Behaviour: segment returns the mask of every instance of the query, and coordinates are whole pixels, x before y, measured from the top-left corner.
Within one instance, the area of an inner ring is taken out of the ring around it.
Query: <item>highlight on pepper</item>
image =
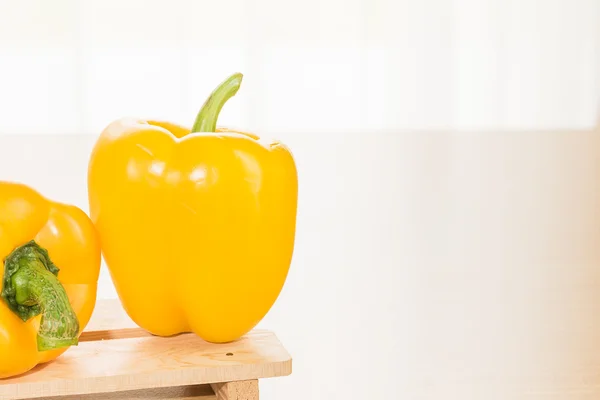
[[[168,336],[192,331],[206,341],[220,343],[236,340],[252,329],[273,306],[287,278],[294,248],[298,186],[296,166],[292,153],[285,144],[250,133],[218,126],[218,117],[226,102],[238,93],[243,77],[241,73],[234,73],[221,82],[205,100],[191,127],[168,121],[123,118],[111,122],[99,136],[91,154],[88,170],[88,194],[91,218],[101,239],[104,258],[120,300],[131,319],[139,326],[155,335]]]

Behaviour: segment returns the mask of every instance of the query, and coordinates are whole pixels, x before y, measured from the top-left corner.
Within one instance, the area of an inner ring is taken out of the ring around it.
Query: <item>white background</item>
[[[231,71],[246,73],[242,89],[224,108],[220,122],[280,138],[293,149],[298,164],[300,185],[296,250],[289,277],[279,300],[260,326],[274,330],[294,357],[294,375],[261,383],[264,399],[405,399],[592,399],[600,395],[600,348],[594,345],[600,335],[600,239],[597,228],[600,224],[600,142],[598,138],[600,71],[600,3],[594,0],[449,1],[337,0],[292,2],[267,0],[185,1],[0,0],[0,178],[29,183],[51,198],[75,204],[87,211],[86,166],[97,133],[112,120],[124,116],[164,118],[190,125],[206,94]],[[116,296],[105,268],[100,280],[100,298]]]

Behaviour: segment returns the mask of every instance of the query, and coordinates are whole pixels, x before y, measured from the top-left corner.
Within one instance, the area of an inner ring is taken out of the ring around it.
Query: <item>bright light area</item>
[[[204,2],[189,0],[79,0],[0,1],[0,103],[2,110],[0,134],[95,134],[114,119],[123,116],[168,119],[191,125],[198,109],[212,88],[229,74],[239,70],[246,75],[240,91],[224,108],[220,123],[279,135],[337,132],[397,131],[406,129],[585,128],[595,125],[598,111],[600,18],[600,2],[592,0],[542,2],[537,0],[481,1],[309,0],[301,2],[283,2],[275,0],[239,0]]]

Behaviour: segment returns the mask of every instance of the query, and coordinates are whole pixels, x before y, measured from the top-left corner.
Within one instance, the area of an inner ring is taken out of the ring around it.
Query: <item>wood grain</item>
[[[127,329],[103,330],[99,331],[83,332],[80,337],[80,342],[98,341],[105,340],[123,339],[130,338],[150,337],[154,336],[141,328],[125,328]]]
[[[84,395],[63,396],[44,398],[44,400],[218,400],[210,385],[192,385],[194,386],[171,387],[167,388],[147,389],[120,392],[104,393]]]
[[[258,380],[246,380],[248,381],[243,381],[220,383],[212,384],[211,386],[214,391],[217,400],[259,400],[259,391]]]
[[[167,338],[152,336],[134,326],[116,301],[100,301],[79,345],[70,349],[62,356],[52,362],[38,367],[24,375],[0,381],[0,399],[22,399],[71,395],[85,400],[81,395],[191,385],[250,380],[290,375],[292,362],[290,356],[273,333],[265,330],[254,330],[237,341],[226,344],[214,344],[206,342],[193,334],[184,334]]]

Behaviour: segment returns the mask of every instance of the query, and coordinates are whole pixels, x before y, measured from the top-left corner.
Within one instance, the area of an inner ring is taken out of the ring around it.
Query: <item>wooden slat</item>
[[[195,386],[171,387],[167,388],[147,389],[121,392],[105,393],[82,395],[64,396],[44,398],[44,400],[218,400],[210,385],[193,385]]]
[[[140,328],[128,328],[124,329],[109,330],[89,331],[84,331],[81,335],[79,341],[84,342],[107,340],[121,339],[132,338],[149,337],[154,336],[146,331]]]
[[[213,344],[205,342],[192,333],[165,338],[148,335],[131,324],[122,311],[115,310],[115,302],[99,302],[96,313],[86,329],[86,335],[79,345],[70,349],[55,361],[38,367],[23,376],[0,381],[0,398],[21,399],[69,395],[78,395],[223,382],[248,380],[289,375],[291,371],[291,358],[273,333],[263,330],[252,331],[239,340],[228,344]],[[113,331],[107,341],[101,337],[111,330],[105,319],[104,315],[109,315],[110,323],[121,331]]]

